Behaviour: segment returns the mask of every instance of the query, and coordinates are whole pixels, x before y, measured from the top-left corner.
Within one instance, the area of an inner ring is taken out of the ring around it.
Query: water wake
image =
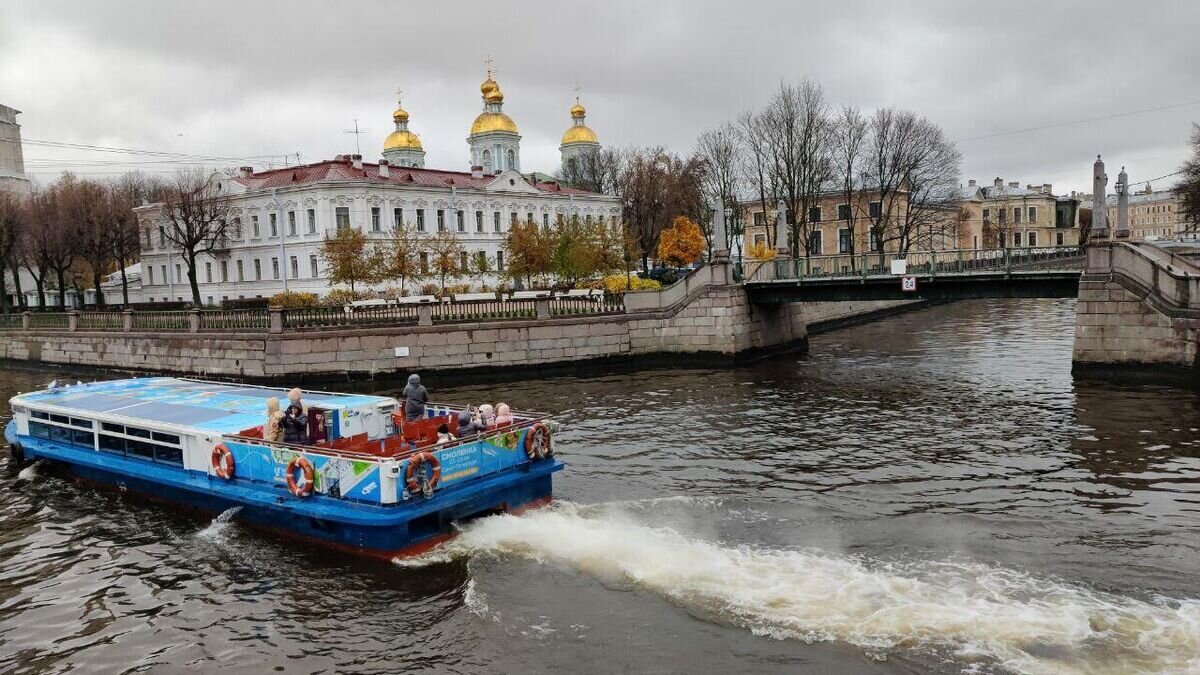
[[[562,504],[520,517],[500,516],[475,521],[445,547],[404,564],[419,565],[479,554],[512,555],[565,567],[650,590],[687,609],[741,626],[760,636],[807,641],[841,641],[876,652],[899,649],[950,650],[960,659],[990,661],[1023,673],[1066,673],[1193,672],[1200,670],[1200,600],[1147,602],[1030,576],[1014,570],[968,562],[883,563],[817,552],[725,546],[614,516],[611,510]]]
[[[241,506],[235,506],[224,511],[217,516],[205,527],[196,534],[196,537],[219,545],[227,542],[229,536],[228,531],[232,524],[233,519],[241,509]]]
[[[17,475],[18,479],[26,481],[33,481],[39,476],[38,469],[44,460],[38,459],[28,466],[20,470]]]

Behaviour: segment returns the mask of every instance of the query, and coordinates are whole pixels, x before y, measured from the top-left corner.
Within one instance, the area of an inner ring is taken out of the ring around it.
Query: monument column
[[[1104,164],[1099,154],[1093,166],[1093,192],[1092,239],[1108,239],[1109,235],[1106,220],[1107,216],[1106,207],[1106,199],[1107,177]]]
[[[1128,239],[1130,235],[1128,212],[1128,177],[1123,166],[1115,186],[1118,200],[1117,204],[1116,223],[1114,235],[1116,239]]]
[[[780,257],[786,257],[790,256],[790,251],[787,240],[786,205],[783,200],[778,200],[777,205],[776,222],[775,224],[776,232],[775,236],[776,240],[776,251]]]

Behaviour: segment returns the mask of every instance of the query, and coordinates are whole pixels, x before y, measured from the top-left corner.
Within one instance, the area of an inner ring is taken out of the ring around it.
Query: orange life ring
[[[296,455],[289,462],[286,469],[288,490],[295,496],[303,498],[312,494],[314,487],[314,468],[310,461],[301,455]],[[302,483],[296,480],[296,471],[298,467],[302,473]]]
[[[405,474],[407,492],[413,494],[423,491],[422,486],[418,483],[416,471],[419,466],[427,464],[431,467],[431,474],[427,481],[428,490],[432,491],[440,480],[441,472],[440,460],[430,452],[419,452],[410,459]]]
[[[229,480],[235,476],[235,458],[229,449],[224,444],[220,443],[214,447],[211,456],[211,464],[217,476],[225,480]]]
[[[551,442],[550,429],[543,423],[540,422],[533,425],[526,433],[524,441],[524,447],[527,457],[531,460],[542,459],[553,455],[553,450]]]

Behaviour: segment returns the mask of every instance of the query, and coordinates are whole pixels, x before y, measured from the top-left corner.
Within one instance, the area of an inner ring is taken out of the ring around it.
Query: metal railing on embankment
[[[552,320],[571,317],[625,314],[622,295],[568,296],[539,298],[334,307],[247,309],[243,310],[113,311],[30,312],[0,315],[0,331],[43,330],[70,332],[82,331],[227,333],[232,332],[284,332],[371,327],[448,324],[474,322]]]
[[[882,277],[899,273],[911,275],[934,276],[941,274],[962,274],[1007,272],[1040,268],[1053,269],[1056,263],[1062,263],[1064,268],[1083,261],[1083,249],[1077,245],[1056,247],[1014,248],[981,250],[969,249],[933,251],[881,252],[854,254],[827,255],[745,262],[741,278],[747,283],[789,280]],[[893,271],[893,263],[902,262],[903,271]]]

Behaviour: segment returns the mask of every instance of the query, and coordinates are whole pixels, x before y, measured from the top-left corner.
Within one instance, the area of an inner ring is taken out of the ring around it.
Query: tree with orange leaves
[[[685,216],[676,216],[673,221],[671,227],[663,231],[658,246],[657,251],[660,261],[674,267],[680,267],[690,265],[700,257],[706,248],[704,236],[698,224]]]

